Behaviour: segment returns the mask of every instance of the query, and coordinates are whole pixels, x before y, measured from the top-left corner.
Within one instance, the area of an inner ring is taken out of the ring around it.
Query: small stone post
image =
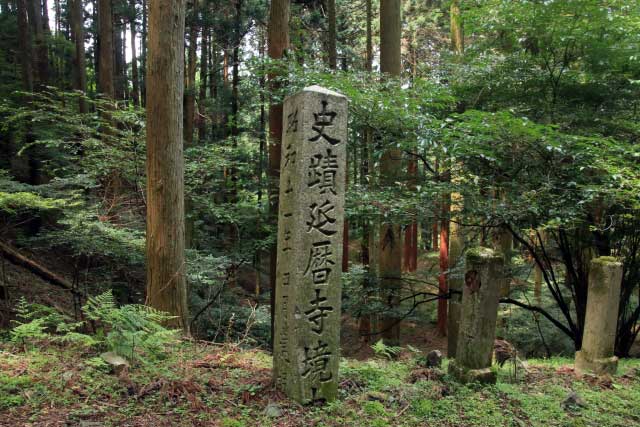
[[[600,257],[592,260],[590,265],[587,303],[581,351],[576,352],[575,359],[575,367],[578,372],[592,371],[598,374],[614,374],[617,369],[618,359],[614,354],[614,350],[618,316],[620,292],[623,272],[623,267],[620,261],[612,257]]]
[[[338,389],[338,368],[340,356],[341,274],[346,164],[347,124],[347,97],[317,86],[313,86],[285,99],[283,115],[283,134],[280,179],[277,257],[274,355],[274,378],[278,387],[290,397],[303,404],[319,401],[330,401],[336,398]]]
[[[491,368],[495,336],[496,323],[499,301],[499,293],[503,278],[503,269],[504,259],[502,255],[487,248],[475,248],[466,253],[466,265],[465,282],[463,290],[456,356],[449,364],[449,373],[463,383],[469,382],[496,383],[496,372]]]

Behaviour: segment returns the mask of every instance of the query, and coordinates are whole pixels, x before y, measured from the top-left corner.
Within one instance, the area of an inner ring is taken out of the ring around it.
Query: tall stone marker
[[[330,401],[336,398],[338,389],[338,368],[340,356],[341,272],[345,187],[348,101],[345,96],[318,86],[311,86],[288,98],[284,102],[279,204],[274,356],[274,377],[277,386],[291,398],[303,404],[319,401]]]
[[[588,294],[584,330],[581,350],[576,353],[575,360],[575,367],[578,372],[592,371],[598,374],[614,374],[617,369],[618,359],[614,354],[614,350],[618,316],[620,292],[623,273],[623,264],[614,257],[599,257],[591,261],[589,275]]]
[[[488,248],[475,248],[468,251],[465,258],[466,264],[457,346],[455,359],[450,362],[449,371],[456,379],[464,383],[471,382],[496,383],[496,373],[491,369],[500,290],[503,279],[504,257]]]

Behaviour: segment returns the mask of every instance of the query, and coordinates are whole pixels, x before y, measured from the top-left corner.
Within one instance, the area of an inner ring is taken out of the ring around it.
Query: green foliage
[[[221,425],[224,427],[245,427],[246,424],[243,421],[232,418],[227,417],[223,419],[222,420]]]
[[[499,382],[493,386],[463,385],[453,382],[448,376],[440,377],[437,371],[427,371],[434,375],[426,378],[424,369],[417,367],[414,360],[391,361],[383,360],[341,360],[341,392],[344,398],[323,406],[301,406],[287,399],[270,402],[280,415],[273,419],[266,414],[264,393],[268,388],[271,357],[265,352],[253,349],[244,351],[235,346],[208,346],[191,340],[167,346],[167,358],[129,371],[124,383],[122,376],[108,375],[109,368],[101,358],[89,358],[72,347],[50,345],[34,351],[15,353],[10,350],[0,352],[0,409],[19,424],[50,422],[50,407],[71,408],[68,419],[91,419],[105,424],[122,425],[133,419],[157,419],[159,412],[167,423],[191,425],[205,422],[222,425],[271,425],[275,422],[287,425],[348,426],[352,427],[401,425],[409,427],[430,426],[491,426],[574,427],[578,425],[611,427],[637,424],[637,407],[640,402],[640,362],[636,359],[621,360],[619,372],[609,378],[577,377],[568,369],[573,364],[573,357],[529,361],[530,373],[525,381],[514,383]],[[586,402],[584,407],[563,407],[562,403],[573,390]],[[195,367],[202,359],[222,362],[214,369]],[[245,391],[256,392],[256,398],[247,398]],[[137,399],[131,399],[131,391],[136,393]],[[105,400],[113,406],[104,407]]]
[[[20,343],[24,345],[50,337],[59,327],[69,333],[75,327],[66,323],[69,319],[65,316],[60,314],[56,309],[38,304],[29,304],[24,297],[20,297],[16,309],[17,319],[12,321],[14,325],[10,332],[11,340],[16,343]]]
[[[49,335],[45,331],[46,328],[44,319],[34,319],[28,322],[18,324],[10,331],[11,341],[25,345],[27,341],[43,339]]]
[[[12,193],[0,192],[0,211],[6,214],[13,215],[24,213],[28,211],[46,211],[59,209],[65,204],[65,200],[45,198],[33,193],[23,192]]]
[[[375,354],[381,357],[385,357],[391,360],[398,356],[403,349],[399,346],[390,346],[385,344],[381,338],[375,344],[371,346]]]
[[[29,304],[23,297],[19,302],[16,309],[20,320],[16,320],[14,328],[10,331],[11,341],[24,344],[47,338],[58,342],[113,352],[130,360],[147,363],[162,357],[169,345],[176,342],[178,338],[178,331],[169,329],[162,325],[173,317],[147,306],[131,304],[118,307],[111,291],[107,291],[94,297],[90,297],[82,309],[88,321],[98,329],[91,335],[76,330],[88,327],[88,322],[70,322],[69,318],[58,313],[55,309],[37,304]]]
[[[381,402],[375,401],[370,401],[365,403],[363,407],[365,413],[370,416],[378,416],[382,415],[383,416],[387,414],[385,408]]]
[[[162,324],[173,317],[163,312],[156,310],[151,307],[140,305],[125,305],[118,308],[111,290],[94,297],[90,297],[83,307],[83,311],[89,320],[96,322],[99,326],[96,332],[96,341],[108,351],[113,352],[129,359],[144,362],[148,362],[163,355],[167,345],[177,340],[178,331],[165,328]]]
[[[574,354],[575,350],[572,340],[553,325],[544,317],[536,313],[510,305],[503,305],[500,312],[501,320],[498,324],[496,334],[506,340],[517,348],[519,357],[524,358],[538,358],[564,355],[568,356]],[[561,314],[557,308],[554,300],[549,296],[547,292],[543,292],[543,297],[540,304],[536,304],[557,318],[562,318]],[[532,303],[532,294],[513,294],[510,296],[528,304]]]
[[[32,380],[29,376],[25,375],[23,376],[13,377],[4,373],[0,373],[0,410],[6,410],[12,407],[17,407],[23,405],[26,401],[26,397],[15,391],[28,387]]]

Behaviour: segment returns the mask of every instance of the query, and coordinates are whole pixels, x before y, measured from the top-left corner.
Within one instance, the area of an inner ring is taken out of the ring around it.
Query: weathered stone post
[[[465,284],[463,290],[456,356],[449,364],[449,373],[462,382],[471,382],[496,383],[496,372],[491,369],[500,289],[503,278],[503,269],[504,259],[502,255],[487,248],[476,248],[468,251],[466,255],[466,263]]]
[[[581,350],[575,353],[575,367],[578,372],[592,371],[598,374],[614,374],[617,369],[618,359],[614,354],[614,350],[618,316],[620,292],[623,272],[623,264],[614,257],[599,257],[591,261],[589,273],[588,294],[584,329]]]
[[[336,398],[338,389],[338,368],[340,356],[341,268],[344,212],[347,130],[347,97],[317,86],[311,86],[284,100],[283,135],[280,179],[277,259],[274,357],[274,379],[278,387],[290,397],[303,404],[319,400],[329,401]]]

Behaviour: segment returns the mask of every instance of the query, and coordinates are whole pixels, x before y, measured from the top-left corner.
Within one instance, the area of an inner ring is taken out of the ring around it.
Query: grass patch
[[[459,385],[446,375],[446,359],[442,370],[424,370],[415,359],[401,360],[374,359],[362,362],[344,359],[341,364],[340,399],[321,407],[302,407],[286,398],[271,385],[271,358],[267,353],[257,350],[245,350],[235,347],[181,342],[168,349],[166,357],[154,364],[139,364],[117,375],[93,354],[82,353],[71,347],[41,344],[26,352],[9,344],[0,344],[0,409],[8,425],[41,424],[78,424],[83,421],[93,421],[115,426],[124,424],[189,426],[199,424],[236,427],[243,426],[377,426],[563,426],[632,426],[640,423],[640,360],[621,360],[619,374],[609,380],[588,376],[579,379],[573,374],[571,358],[528,360],[528,369],[514,382],[504,367],[499,370],[499,381],[495,386]],[[584,406],[564,407],[563,402],[571,392],[578,393]],[[264,409],[269,405],[277,405],[275,414]]]

